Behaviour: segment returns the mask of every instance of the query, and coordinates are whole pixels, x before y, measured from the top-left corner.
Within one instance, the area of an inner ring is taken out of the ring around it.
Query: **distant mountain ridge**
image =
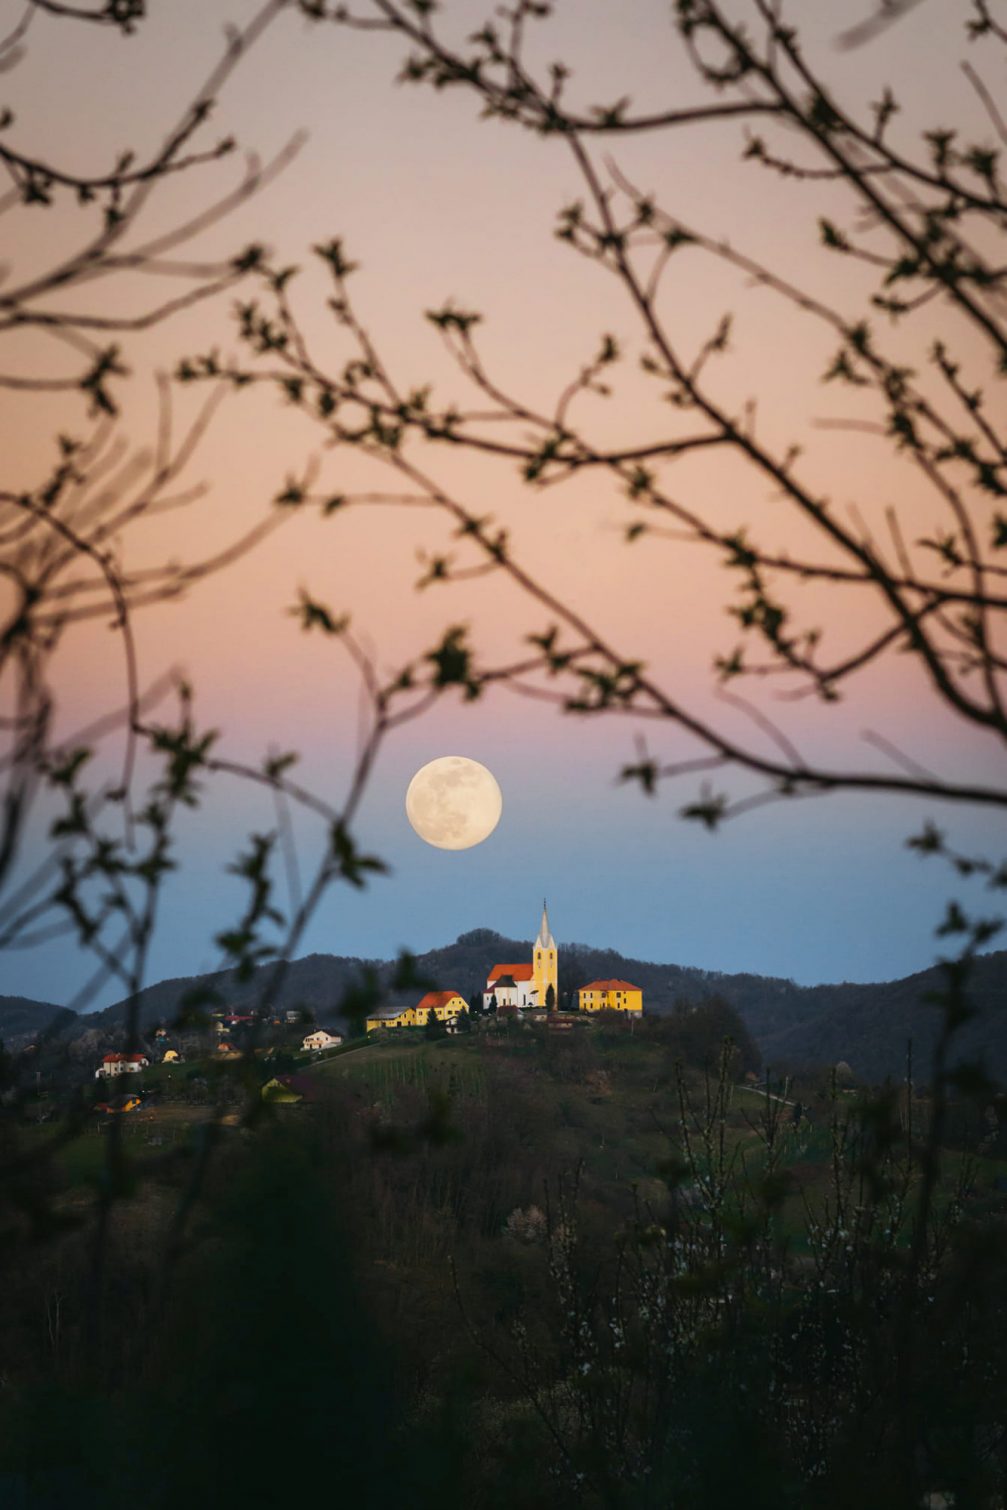
[[[912,1037],[919,1076],[924,1078],[940,1021],[939,1010],[925,999],[943,983],[937,966],[896,981],[873,984],[844,983],[801,988],[790,980],[747,973],[732,974],[631,959],[617,952],[581,944],[560,946],[560,998],[594,978],[624,977],[643,988],[646,1011],[668,1013],[677,999],[696,1001],[715,994],[724,997],[740,1014],[768,1063],[780,1066],[824,1065],[846,1060],[859,1077],[872,1081],[903,1074],[907,1040]],[[275,1004],[279,1010],[307,1007],[321,1024],[342,1024],[344,999],[373,971],[386,998],[415,1000],[417,989],[403,995],[393,990],[396,962],[314,954],[287,965]],[[530,941],[509,939],[485,927],[462,934],[454,943],[417,955],[416,970],[432,987],[457,989],[466,997],[481,989],[492,965],[531,959]],[[960,1032],[958,1055],[982,1058],[995,1078],[1007,1083],[1007,951],[997,951],[976,960],[971,993],[977,1016]],[[113,1032],[124,1024],[126,1004],[122,1001],[101,1012],[75,1015],[66,1009],[21,998],[0,997],[0,1033],[12,1048],[47,1030],[73,1037],[90,1030]],[[163,981],[144,990],[139,998],[141,1031],[174,1019],[186,994],[211,989],[231,1008],[254,1006],[266,984],[270,966],[262,966],[249,981],[238,982],[229,971]]]
[[[77,1020],[77,1014],[70,1009],[18,996],[0,995],[0,1039],[8,1049],[19,1049],[43,1036],[65,1030]]]

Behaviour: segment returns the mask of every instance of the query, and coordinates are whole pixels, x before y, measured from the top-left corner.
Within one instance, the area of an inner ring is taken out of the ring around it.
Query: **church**
[[[532,963],[497,963],[490,972],[483,995],[484,1008],[488,1007],[495,996],[497,1007],[544,1008],[555,1010],[558,1006],[558,978],[557,947],[550,928],[546,905],[544,901],[540,929],[533,948]]]

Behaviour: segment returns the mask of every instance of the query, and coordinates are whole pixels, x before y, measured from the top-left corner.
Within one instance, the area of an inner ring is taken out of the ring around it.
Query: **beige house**
[[[302,1046],[304,1051],[317,1051],[338,1046],[343,1042],[342,1036],[319,1028],[305,1036]]]
[[[111,1078],[122,1074],[133,1073],[138,1073],[149,1066],[149,1059],[143,1054],[127,1054],[113,1052],[103,1056],[102,1063],[95,1072],[95,1078]]]

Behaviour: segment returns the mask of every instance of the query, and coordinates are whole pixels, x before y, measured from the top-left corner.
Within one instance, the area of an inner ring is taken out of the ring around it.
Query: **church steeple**
[[[558,1006],[558,963],[556,943],[550,928],[546,904],[543,900],[542,917],[538,936],[535,942],[533,953],[533,980],[538,1006],[555,1010]]]

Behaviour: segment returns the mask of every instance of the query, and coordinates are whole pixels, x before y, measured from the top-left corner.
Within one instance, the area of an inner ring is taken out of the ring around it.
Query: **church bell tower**
[[[538,1005],[542,1007],[550,1006],[554,1010],[559,1006],[558,983],[558,968],[556,943],[550,928],[546,904],[544,900],[541,923],[533,954],[533,979]],[[552,991],[551,998],[548,991],[551,985]]]

